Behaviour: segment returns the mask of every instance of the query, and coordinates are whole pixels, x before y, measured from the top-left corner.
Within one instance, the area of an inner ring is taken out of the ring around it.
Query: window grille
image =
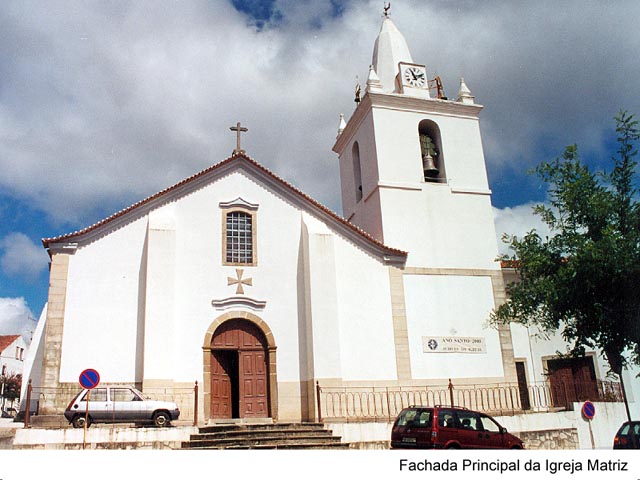
[[[226,214],[226,262],[231,263],[246,264],[253,263],[252,215],[243,212],[235,211]]]

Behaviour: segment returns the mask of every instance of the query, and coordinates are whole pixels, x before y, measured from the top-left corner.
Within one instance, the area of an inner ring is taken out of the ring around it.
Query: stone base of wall
[[[39,429],[35,428],[27,429],[18,429],[15,433],[12,446],[5,448],[22,449],[83,449],[83,445],[88,449],[173,449],[180,448],[183,441],[188,441],[191,435],[199,430],[195,427],[143,428],[133,428],[117,426],[94,427],[88,428],[85,442],[83,429]]]
[[[181,448],[182,442],[161,442],[137,442],[133,443],[129,442],[113,443],[88,443],[84,445],[81,443],[47,444],[13,445],[12,449],[17,450],[107,450],[176,450]]]
[[[373,441],[369,442],[353,442],[349,443],[349,449],[358,450],[386,450],[390,449],[390,441]]]
[[[526,449],[531,450],[545,449],[548,450],[572,450],[579,449],[579,440],[577,428],[569,428],[565,429],[560,429],[539,431],[517,432],[513,433],[524,441]]]
[[[13,447],[14,438],[16,433],[16,429],[2,429],[0,432],[0,449],[12,449]]]

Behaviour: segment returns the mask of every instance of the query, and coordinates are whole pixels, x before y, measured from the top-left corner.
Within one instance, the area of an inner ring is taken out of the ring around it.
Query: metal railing
[[[448,386],[406,386],[384,387],[367,386],[359,387],[333,387],[316,385],[318,421],[392,421],[402,409],[412,405],[434,406],[439,405],[452,405],[500,415],[511,415],[529,412],[545,412],[571,409],[574,402],[587,400],[617,402],[622,400],[621,384],[614,382],[591,382],[584,384],[574,382],[570,384],[543,382],[529,385],[526,389],[520,389],[517,383],[470,385],[454,386],[450,379]]]

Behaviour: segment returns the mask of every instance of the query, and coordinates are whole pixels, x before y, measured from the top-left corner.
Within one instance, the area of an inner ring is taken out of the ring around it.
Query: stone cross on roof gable
[[[241,147],[241,133],[243,132],[247,132],[249,128],[243,127],[242,127],[240,122],[239,121],[235,127],[230,127],[230,130],[233,131],[237,132],[237,146],[235,150],[234,148],[233,154],[240,153],[245,153],[245,152]]]

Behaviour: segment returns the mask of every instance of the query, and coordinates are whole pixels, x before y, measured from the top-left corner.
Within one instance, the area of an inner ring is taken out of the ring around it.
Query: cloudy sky
[[[354,109],[353,92],[357,79],[365,79],[381,20],[383,1],[365,0],[53,1],[4,0],[0,4],[0,283],[0,334],[32,329],[46,299],[48,258],[39,240],[83,228],[230,155],[236,142],[228,127],[240,121],[250,128],[243,145],[251,156],[331,209],[341,213],[336,156],[331,151],[341,112],[348,117]],[[609,2],[582,0],[545,1],[394,0],[391,17],[407,39],[413,58],[443,79],[446,94],[454,98],[462,75],[483,109],[481,127],[499,232],[523,233],[539,223],[531,217],[531,205],[545,200],[545,188],[525,172],[537,163],[558,156],[567,144],[577,143],[584,159],[597,168],[605,166],[613,147],[613,117],[621,108],[640,115],[640,30],[640,2],[632,0]]]

